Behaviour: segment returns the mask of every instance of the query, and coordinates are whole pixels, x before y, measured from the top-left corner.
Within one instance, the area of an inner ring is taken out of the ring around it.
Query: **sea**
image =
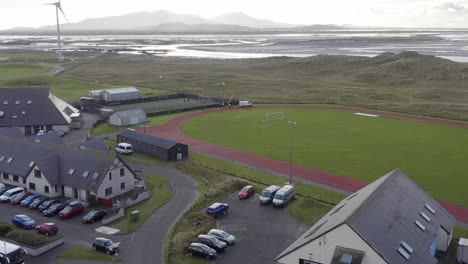
[[[278,56],[303,57],[319,55],[344,55],[372,57],[387,52],[398,54],[403,51],[414,51],[423,54],[436,56],[459,62],[468,62],[468,30],[418,29],[412,30],[362,30],[320,31],[309,33],[259,33],[251,34],[239,32],[232,34],[166,34],[134,35],[130,34],[122,35],[62,35],[62,43],[64,52],[77,51],[95,51],[138,55],[188,57],[221,59],[260,58]],[[53,51],[57,49],[57,40],[56,35],[0,35],[0,50],[12,49]]]

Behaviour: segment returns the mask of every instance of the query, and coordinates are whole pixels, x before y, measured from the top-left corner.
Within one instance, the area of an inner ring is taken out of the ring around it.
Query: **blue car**
[[[225,203],[214,203],[206,209],[206,213],[213,216],[218,217],[222,215],[227,214],[229,211],[229,205]]]
[[[27,197],[27,198],[20,202],[21,206],[26,207],[30,205],[34,200],[40,197],[41,197],[41,196],[37,194],[34,194]]]
[[[14,215],[12,221],[12,223],[21,228],[26,229],[34,229],[36,225],[36,223],[33,219],[26,215]]]

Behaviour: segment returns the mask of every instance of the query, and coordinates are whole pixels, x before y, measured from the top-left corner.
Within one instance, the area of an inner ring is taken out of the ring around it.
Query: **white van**
[[[16,188],[11,189],[7,191],[2,195],[0,197],[0,202],[10,202],[10,199],[17,194],[26,192],[25,191],[24,188],[20,187],[16,187]]]
[[[281,187],[280,186],[272,185],[271,185],[264,189],[263,189],[259,197],[259,200],[260,204],[268,204],[272,202],[276,193]]]
[[[27,255],[27,251],[18,246],[14,244],[9,243],[5,241],[0,240],[0,244],[1,248],[0,253],[0,263],[24,263],[24,259],[22,258]]]
[[[239,101],[239,106],[242,107],[252,107],[253,105],[253,103],[249,101]]]
[[[276,206],[286,206],[290,201],[294,199],[295,194],[294,190],[294,186],[290,185],[286,185],[284,186],[276,192],[276,193],[273,200],[273,205]]]
[[[124,154],[129,154],[133,153],[133,148],[131,144],[127,143],[118,143],[116,147],[115,146],[115,150],[117,153]]]

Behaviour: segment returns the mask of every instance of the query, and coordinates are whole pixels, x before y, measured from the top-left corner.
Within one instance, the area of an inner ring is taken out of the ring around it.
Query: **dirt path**
[[[287,175],[289,174],[289,163],[268,158],[234,149],[205,142],[192,138],[183,134],[180,130],[180,126],[187,120],[200,116],[218,112],[235,111],[248,111],[248,109],[234,108],[215,109],[201,112],[196,112],[181,116],[174,119],[161,126],[157,126],[146,128],[146,133],[186,144],[193,150],[213,156],[242,163],[250,166]],[[293,165],[293,176],[295,177],[310,181],[348,192],[355,192],[368,184],[361,181],[340,176],[309,168]],[[270,105],[266,106],[257,106],[254,108],[283,108],[316,109],[342,111],[361,112],[394,118],[411,120],[415,121],[468,128],[468,123],[456,121],[438,119],[372,110],[365,110],[345,107],[298,105],[289,106],[281,105]],[[444,202],[440,202],[459,222],[468,223],[468,208],[451,204]]]

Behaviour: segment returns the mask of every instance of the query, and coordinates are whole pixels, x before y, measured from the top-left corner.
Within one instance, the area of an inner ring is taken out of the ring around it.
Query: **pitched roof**
[[[81,149],[87,149],[91,150],[102,151],[106,152],[109,151],[109,147],[107,146],[102,138],[93,138],[84,141],[73,144],[72,146],[74,146]]]
[[[22,126],[35,125],[68,125],[69,123],[61,112],[49,97],[49,88],[45,87],[30,87],[28,88],[0,88],[0,112],[3,112],[3,117],[0,117],[0,127]]]
[[[124,88],[119,88],[107,89],[102,92],[105,92],[111,94],[131,93],[135,92],[139,93],[139,90],[137,88],[133,87],[128,87]]]
[[[160,147],[165,149],[169,149],[179,143],[165,139],[153,136],[136,131],[132,129],[125,129],[118,134],[118,136],[122,136],[130,139],[142,142],[148,144]]]
[[[409,263],[437,263],[436,259],[429,254],[429,249],[441,226],[446,230],[452,230],[456,220],[436,201],[400,170],[394,170],[343,200],[276,258],[279,259],[304,246],[341,225],[346,224],[351,228],[381,256],[389,263],[399,263],[404,261]],[[414,249],[408,261],[404,259],[397,251],[402,240]],[[425,227],[425,232],[416,225],[417,220]],[[436,211],[434,215],[425,207],[427,205]],[[430,222],[424,219],[421,212],[430,218]]]
[[[146,113],[141,109],[134,109],[130,110],[123,111],[117,112],[111,115],[113,116],[117,116],[121,118],[137,116],[143,115],[146,116]]]
[[[0,150],[0,159],[4,157],[0,164],[0,171],[15,175],[22,176],[27,176],[35,163],[44,173],[44,175],[50,184],[62,184],[76,188],[84,189],[96,192],[113,160],[117,158],[113,154],[105,152],[82,149],[61,144],[38,143],[27,140],[0,136],[0,144],[2,147]],[[9,158],[13,158],[11,162],[7,162]],[[83,176],[87,170],[86,178]]]

